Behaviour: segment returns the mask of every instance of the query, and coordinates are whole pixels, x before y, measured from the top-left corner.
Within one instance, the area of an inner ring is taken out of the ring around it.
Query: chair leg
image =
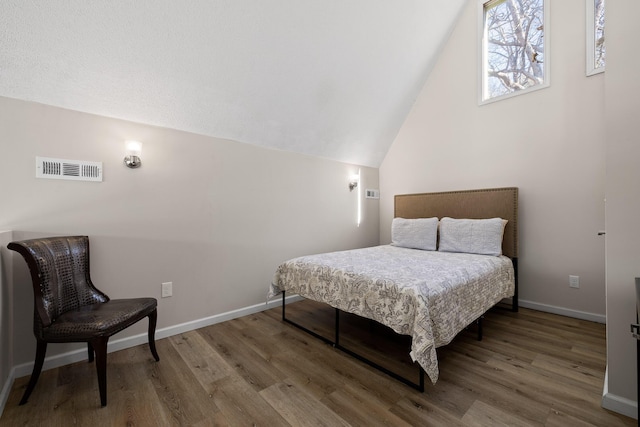
[[[155,332],[157,320],[157,310],[154,310],[149,316],[148,339],[151,352],[156,361],[159,361],[159,357],[156,350],[155,341]]]
[[[94,350],[92,345],[89,341],[87,344],[88,350],[88,362],[90,363],[94,361]]]
[[[107,381],[106,370],[108,337],[104,337],[92,341],[91,345],[95,351],[96,368],[97,372],[99,389],[101,404],[103,407],[107,405]]]
[[[24,405],[28,400],[39,378],[42,369],[47,347],[47,342],[38,340],[37,343],[36,356],[32,373],[29,382],[21,400],[18,405]]]

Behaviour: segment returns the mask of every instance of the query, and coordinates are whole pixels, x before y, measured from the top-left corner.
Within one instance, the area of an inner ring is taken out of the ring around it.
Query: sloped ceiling
[[[426,79],[465,2],[459,0],[199,0],[1,0],[0,5],[0,95],[102,115],[378,168]]]

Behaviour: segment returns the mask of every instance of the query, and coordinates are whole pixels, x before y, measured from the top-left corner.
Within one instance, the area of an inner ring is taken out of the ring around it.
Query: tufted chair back
[[[90,279],[89,248],[89,240],[87,236],[68,236],[70,237],[32,239],[14,243],[11,249],[21,253],[27,262],[33,282],[35,310],[34,333],[37,338],[42,338],[42,328],[50,326],[60,315],[72,310],[76,310],[82,306],[109,301],[109,297],[95,288]]]

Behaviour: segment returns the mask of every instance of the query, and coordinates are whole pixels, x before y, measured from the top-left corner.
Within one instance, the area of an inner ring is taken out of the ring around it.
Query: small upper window
[[[480,0],[481,32],[482,68],[481,103],[515,95],[548,86],[549,54],[546,41],[548,32],[544,22],[548,13],[547,0]]]
[[[605,0],[586,0],[587,10],[587,66],[586,75],[591,75],[605,71]]]

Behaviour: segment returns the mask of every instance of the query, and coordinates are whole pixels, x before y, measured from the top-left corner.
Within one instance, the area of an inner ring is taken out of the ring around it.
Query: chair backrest
[[[34,333],[38,334],[38,326],[49,326],[59,315],[86,305],[105,302],[109,300],[108,296],[95,288],[90,280],[89,261],[89,240],[87,236],[66,236],[62,237],[50,237],[11,242],[7,248],[21,254],[27,263],[30,271],[34,293],[35,313]]]

